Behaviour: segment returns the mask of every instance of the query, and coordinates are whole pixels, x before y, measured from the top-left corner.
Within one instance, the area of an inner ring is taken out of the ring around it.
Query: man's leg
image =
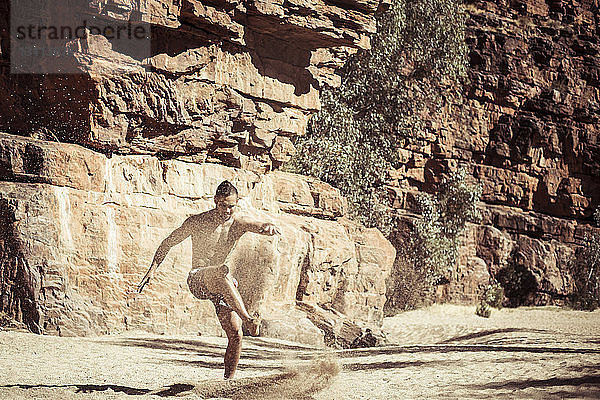
[[[218,267],[206,267],[201,270],[202,278],[203,283],[210,292],[218,294],[224,297],[226,303],[244,320],[250,321],[252,318],[249,314],[244,304],[243,300],[232,279],[228,274],[229,270],[226,264]]]
[[[216,306],[217,315],[222,326],[228,338],[228,343],[224,358],[224,363],[225,369],[224,376],[226,380],[232,378],[236,370],[240,357],[242,345],[242,339],[243,335],[242,328],[242,319],[231,309],[224,306]]]
[[[233,280],[228,274],[229,268],[225,265],[217,267],[209,267],[193,269],[188,276],[188,285],[191,291],[197,298],[204,299],[210,299],[210,294],[219,294],[225,302],[244,322],[243,326],[247,333],[252,336],[258,336],[260,327],[260,319],[251,317],[248,312]]]

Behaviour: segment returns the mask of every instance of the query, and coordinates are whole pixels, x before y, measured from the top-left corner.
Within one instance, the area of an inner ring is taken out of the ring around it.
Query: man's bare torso
[[[244,233],[244,223],[238,218],[232,217],[223,222],[216,219],[212,210],[188,218],[185,223],[190,231],[192,242],[192,268],[197,268],[209,266],[217,266],[223,264],[237,241]]]

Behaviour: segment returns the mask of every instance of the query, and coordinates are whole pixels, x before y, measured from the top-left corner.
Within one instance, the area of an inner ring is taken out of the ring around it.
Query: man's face
[[[215,197],[215,202],[217,214],[222,220],[226,221],[232,217],[238,202],[238,197],[236,194],[232,194],[228,196],[219,196]]]

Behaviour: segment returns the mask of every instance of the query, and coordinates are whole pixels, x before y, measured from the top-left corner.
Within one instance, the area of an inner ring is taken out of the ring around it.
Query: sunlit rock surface
[[[264,320],[264,334],[317,344],[324,344],[324,332],[314,325],[307,310],[296,306],[297,301],[336,310],[339,321],[347,320],[358,326],[378,325],[382,322],[385,299],[385,282],[395,255],[394,248],[377,230],[362,227],[344,218],[345,205],[337,190],[327,185],[296,175],[279,172],[264,175],[214,164],[197,164],[171,160],[160,161],[153,156],[106,156],[73,144],[59,144],[0,133],[0,169],[4,178],[0,185],[0,205],[3,233],[0,251],[0,275],[2,279],[2,309],[25,321],[32,329],[47,333],[66,335],[100,334],[136,329],[158,332],[197,332],[218,334],[220,329],[212,303],[195,299],[186,286],[187,274],[191,268],[191,245],[188,239],[172,249],[152,281],[142,294],[131,294],[149,266],[158,244],[190,215],[211,209],[215,187],[224,179],[232,181],[241,193],[240,212],[277,225],[283,234],[271,237],[248,233],[243,236],[229,259],[250,312],[259,314]]]
[[[0,130],[25,135],[35,133],[99,150],[128,154],[160,154],[167,157],[184,156],[194,162],[213,161],[258,172],[265,172],[287,161],[294,150],[289,138],[304,133],[308,118],[320,108],[319,92],[321,84],[339,85],[339,76],[335,74],[350,54],[369,46],[368,34],[375,30],[374,14],[381,1],[325,2],[321,0],[299,1],[221,1],[175,0],[125,1],[101,0],[69,3],[76,13],[109,22],[144,21],[151,29],[151,41],[148,54],[134,54],[139,49],[115,48],[105,37],[92,35],[68,44],[75,51],[67,63],[80,75],[9,75],[9,31],[0,29],[0,110]],[[0,0],[1,18],[9,18],[9,0]],[[8,20],[0,19],[0,27],[8,27]]]
[[[149,25],[152,42],[148,53],[113,45],[104,36],[92,35],[68,43],[74,54],[64,62],[80,74],[10,75],[9,29],[9,0],[0,0],[0,131],[9,133],[0,135],[0,211],[2,231],[0,254],[1,308],[39,332],[73,335],[141,329],[157,332],[194,331],[213,334],[221,332],[210,302],[194,300],[185,283],[191,259],[189,242],[174,247],[153,281],[140,296],[128,294],[141,278],[161,240],[191,214],[209,210],[216,185],[225,178],[233,181],[241,192],[243,212],[276,223],[282,229],[282,237],[244,236],[232,256],[235,274],[250,310],[264,317],[263,334],[323,345],[326,336],[345,335],[315,326],[310,310],[297,308],[296,302],[330,309],[337,324],[380,324],[383,314],[385,283],[395,251],[380,233],[359,226],[344,218],[347,204],[336,189],[315,180],[272,171],[288,161],[295,151],[291,138],[304,134],[308,119],[320,108],[319,92],[322,84],[339,85],[337,71],[351,54],[370,45],[368,35],[375,30],[374,13],[385,1],[276,1],[118,0],[70,2],[70,12],[113,23],[139,21]]]

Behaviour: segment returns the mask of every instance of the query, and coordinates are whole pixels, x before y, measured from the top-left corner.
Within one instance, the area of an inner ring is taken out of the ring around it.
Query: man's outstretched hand
[[[259,233],[271,236],[278,234],[282,234],[281,233],[277,227],[274,224],[268,223],[264,225]]]

